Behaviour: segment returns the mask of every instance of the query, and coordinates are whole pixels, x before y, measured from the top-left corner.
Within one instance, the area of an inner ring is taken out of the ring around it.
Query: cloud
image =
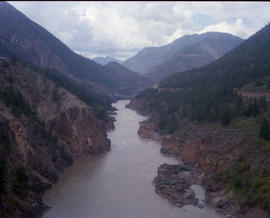
[[[266,2],[122,2],[84,2],[9,2],[14,6],[33,20],[51,32],[76,52],[91,58],[99,55],[104,56],[110,55],[122,59],[129,57],[144,47],[159,46],[166,44],[186,34],[200,33],[208,31],[216,31],[227,32],[241,37],[246,38],[261,28],[270,21],[270,3]]]
[[[244,24],[243,19],[239,18],[236,18],[234,23],[221,22],[214,25],[211,25],[207,26],[201,31],[198,33],[203,33],[212,31],[219,32],[223,32],[230,33],[234,35],[236,35],[245,39],[253,33],[255,32],[255,30],[251,28],[248,28],[247,25]]]

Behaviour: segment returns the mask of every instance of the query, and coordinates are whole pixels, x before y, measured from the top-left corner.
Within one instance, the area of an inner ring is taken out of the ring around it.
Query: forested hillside
[[[269,104],[270,100],[270,62],[270,23],[262,29],[224,56],[214,62],[197,69],[174,74],[162,81],[154,88],[143,91],[131,101],[129,106],[152,116],[149,122],[154,123],[155,130],[162,135],[171,134],[171,138],[163,143],[162,152],[181,155],[185,162],[192,163],[200,168],[205,173],[204,180],[209,196],[216,197],[222,195],[223,202],[216,203],[219,200],[212,200],[217,207],[226,211],[232,211],[233,202],[237,202],[243,214],[248,213],[258,207],[270,214],[270,185],[269,181],[270,175],[270,155],[269,148],[270,130],[269,126],[270,116]],[[233,190],[234,195],[229,194]],[[239,216],[239,212],[234,213]]]

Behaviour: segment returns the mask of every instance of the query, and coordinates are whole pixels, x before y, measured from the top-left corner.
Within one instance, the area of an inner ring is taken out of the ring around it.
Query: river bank
[[[220,128],[220,125],[213,124],[207,125],[199,125],[186,121],[181,123],[181,127],[177,131],[170,135],[165,135],[161,136],[155,131],[157,118],[155,113],[151,113],[143,108],[143,102],[132,101],[127,107],[134,109],[139,113],[144,115],[151,114],[150,119],[140,123],[140,127],[137,133],[143,138],[148,138],[160,141],[161,145],[160,152],[166,155],[180,158],[191,170],[195,175],[196,180],[190,179],[190,183],[202,185],[206,190],[206,202],[218,211],[231,217],[244,218],[267,217],[265,212],[258,208],[249,208],[238,202],[243,202],[244,199],[239,199],[223,180],[224,174],[227,173],[226,169],[230,169],[232,163],[236,162],[246,145],[257,137],[256,131],[239,128],[232,129],[228,128]],[[165,191],[161,194],[171,200],[172,193],[171,189],[167,189],[167,193]],[[167,172],[168,180],[172,175]],[[173,202],[177,205],[177,199]]]
[[[133,110],[124,107],[130,101],[119,101],[113,105],[118,109],[114,115],[115,121],[115,129],[108,132],[108,136],[111,141],[111,151],[96,157],[77,161],[61,175],[58,182],[49,190],[45,194],[43,198],[44,203],[52,208],[44,214],[43,218],[72,218],[76,217],[85,218],[117,218],[121,217],[134,218],[177,218],[181,217],[188,218],[223,218],[224,216],[206,205],[201,209],[196,206],[187,205],[180,208],[155,193],[155,188],[152,183],[155,176],[157,176],[157,170],[159,166],[165,163],[169,165],[177,165],[181,163],[178,159],[161,155],[159,149],[161,145],[159,142],[147,139],[143,139],[136,133],[139,128],[139,123],[147,119],[147,117],[139,115]],[[204,199],[204,191],[199,187],[195,188],[196,198],[203,199]],[[202,193],[200,198],[198,193]]]

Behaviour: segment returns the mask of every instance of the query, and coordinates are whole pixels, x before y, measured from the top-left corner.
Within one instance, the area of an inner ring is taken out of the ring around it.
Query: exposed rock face
[[[14,90],[18,90],[21,94],[23,99],[32,107],[36,108],[37,119],[22,112],[19,116],[13,113],[14,108],[10,106],[0,98],[0,150],[1,164],[5,165],[0,170],[4,177],[4,182],[0,184],[0,217],[34,217],[46,208],[41,201],[41,194],[55,182],[62,171],[66,167],[82,155],[95,155],[110,149],[110,141],[106,136],[105,125],[102,121],[98,119],[96,114],[90,107],[73,95],[61,87],[57,87],[54,83],[46,79],[39,74],[26,68],[19,64],[13,64],[4,61],[0,62],[0,92],[2,92],[10,87]]]
[[[5,162],[5,167],[4,178],[6,190],[1,194],[0,209],[1,207],[0,213],[1,217],[33,217],[44,209],[46,208],[41,202],[41,194],[55,182],[63,169],[72,163],[72,158],[62,149],[61,145],[57,144],[52,136],[43,131],[43,129],[39,126],[25,118],[18,120],[10,121],[1,116],[0,127],[1,125],[0,134],[3,135],[8,136],[7,141],[9,142],[4,145],[1,142],[1,160]],[[28,180],[26,186],[18,186],[17,182],[13,181],[15,177],[17,180],[16,172],[22,166],[24,167]]]
[[[114,112],[112,113],[110,113],[107,121],[105,127],[107,131],[110,131],[115,129],[114,123],[116,120],[112,115],[116,113]]]
[[[180,165],[176,165],[162,164],[158,169],[158,176],[152,181],[155,185],[155,191],[162,196],[166,197],[169,200],[178,206],[181,207],[188,204],[192,204],[197,205],[199,200],[195,198],[195,194],[193,190],[189,187],[191,187],[191,175],[190,170],[189,170],[185,167]]]
[[[82,108],[74,107],[62,112],[54,119],[49,121],[51,128],[56,132],[54,133],[58,136],[58,140],[69,143],[72,147],[67,146],[66,148],[69,149],[70,154],[76,158],[84,154],[97,154],[105,151],[109,149],[109,142],[106,138],[103,130],[104,128],[101,122],[97,120],[90,108]]]
[[[258,137],[258,129],[254,126],[242,126],[244,127],[225,128],[216,123],[204,125],[199,125],[184,119],[179,125],[178,129],[171,135],[161,136],[162,143],[161,152],[165,154],[181,157],[184,163],[190,167],[190,174],[196,176],[192,176],[187,180],[195,184],[200,184],[204,186],[206,190],[207,202],[220,211],[233,217],[241,218],[248,217],[256,217],[267,218],[267,212],[255,207],[249,208],[243,204],[243,199],[239,199],[235,192],[233,192],[223,180],[218,179],[221,172],[225,170],[229,172],[240,159],[243,154],[254,153],[253,157],[249,155],[250,160],[254,160],[250,166],[252,171],[260,169],[260,166],[265,165],[268,156],[266,155],[260,157],[256,157],[256,149],[255,145],[249,142],[255,142]],[[142,123],[139,132],[141,136],[153,138],[154,132],[158,122],[158,118],[154,111],[150,111],[143,99],[138,99],[134,98],[128,106],[139,111],[139,113],[151,115],[149,120]],[[178,184],[175,185],[170,182],[173,174],[168,168],[162,165],[156,185],[161,194],[173,202],[177,203],[176,199],[172,200],[173,193]],[[183,193],[180,195],[175,195],[182,203]]]
[[[150,139],[158,140],[160,138],[158,134],[154,131],[155,127],[155,125],[147,120],[148,121],[144,121],[140,123],[140,126],[138,131],[138,135],[143,138],[152,138]]]

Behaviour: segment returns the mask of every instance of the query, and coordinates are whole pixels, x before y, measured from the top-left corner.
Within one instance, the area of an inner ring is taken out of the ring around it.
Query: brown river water
[[[220,218],[225,217],[203,202],[205,196],[204,189],[200,186],[194,184],[193,188],[197,196],[204,205],[203,209],[190,205],[180,208],[172,204],[167,200],[155,193],[152,183],[153,179],[157,174],[157,168],[164,163],[175,164],[179,163],[179,160],[169,157],[164,156],[160,154],[160,142],[141,138],[136,134],[140,124],[138,123],[148,118],[140,115],[124,106],[129,102],[126,100],[122,100],[112,105],[118,109],[115,124],[115,130],[108,132],[108,136],[111,141],[111,151],[94,158],[85,158],[78,161],[64,171],[60,177],[58,182],[51,187],[45,194],[42,201],[47,205],[51,207],[43,216],[43,218]]]

